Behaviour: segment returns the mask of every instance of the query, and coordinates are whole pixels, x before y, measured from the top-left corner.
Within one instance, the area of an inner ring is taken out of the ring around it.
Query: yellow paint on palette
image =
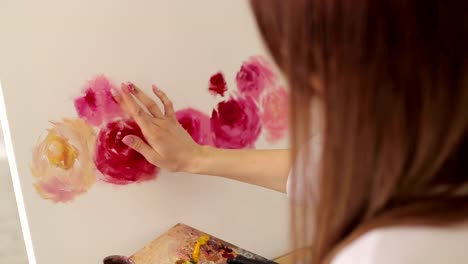
[[[193,260],[197,263],[199,262],[200,258],[200,250],[201,246],[206,244],[209,240],[211,238],[207,235],[203,235],[198,239],[193,252]]]

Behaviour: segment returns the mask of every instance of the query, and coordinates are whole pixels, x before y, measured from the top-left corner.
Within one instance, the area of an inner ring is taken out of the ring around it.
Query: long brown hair
[[[295,241],[301,244],[310,239],[313,263],[329,262],[333,254],[345,243],[374,227],[403,224],[453,224],[468,219],[468,28],[468,1],[404,0],[358,0],[354,1],[336,0],[250,0],[260,31],[272,55],[289,82],[291,93],[292,142],[294,153],[309,140],[313,115],[309,110],[317,97],[323,103],[324,117],[323,147],[318,180],[314,180],[309,168],[298,172],[298,189],[305,190],[305,201],[317,200],[316,206],[296,207],[293,213]],[[317,197],[312,194],[314,187],[318,190]]]

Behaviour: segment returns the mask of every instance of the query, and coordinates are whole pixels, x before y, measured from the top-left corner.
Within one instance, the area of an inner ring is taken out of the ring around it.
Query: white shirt
[[[331,264],[464,264],[468,263],[468,226],[465,225],[456,227],[444,227],[440,228],[423,226],[417,227],[393,227],[376,229],[365,234],[351,243],[336,255]]]
[[[468,264],[468,225],[463,225],[448,227],[432,227],[426,226],[414,227],[391,227],[374,229],[361,236],[340,251],[332,260],[331,264]],[[321,138],[316,136],[311,141],[309,148],[309,162],[304,162],[299,154],[298,162],[294,169],[308,166],[304,169],[316,171],[318,169],[322,146],[321,142]],[[289,175],[287,186],[288,198],[301,202],[302,188],[299,184],[295,186],[294,198],[292,195],[292,190],[296,182],[304,182],[301,180],[295,179],[292,177],[301,177],[296,175]]]

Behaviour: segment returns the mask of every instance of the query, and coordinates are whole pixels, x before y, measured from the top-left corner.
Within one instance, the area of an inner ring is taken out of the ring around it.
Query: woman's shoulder
[[[428,227],[424,226],[418,227],[394,227],[382,228],[370,231],[351,243],[337,254],[331,264],[392,264],[396,263],[403,264],[437,264],[442,263],[459,264],[466,263],[468,256],[468,250],[465,248],[468,243],[468,224],[451,227]]]

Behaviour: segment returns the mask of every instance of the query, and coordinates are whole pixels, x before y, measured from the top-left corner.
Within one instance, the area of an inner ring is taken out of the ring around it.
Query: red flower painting
[[[233,97],[226,101],[220,102],[215,110],[213,110],[211,120],[211,125],[214,136],[214,143],[216,147],[233,149],[250,148],[254,147],[254,145],[260,134],[261,130],[259,111],[254,101],[249,97],[243,97],[235,98]]]
[[[221,72],[219,72],[211,76],[209,83],[209,90],[213,95],[217,95],[224,96],[224,94],[227,90],[227,85],[224,76]]]
[[[101,129],[97,138],[95,157],[94,159],[96,167],[102,174],[101,179],[106,182],[122,185],[150,180],[154,179],[158,171],[157,167],[147,161],[141,154],[130,148],[121,141],[126,135],[133,135],[144,139],[142,132],[136,123],[131,120],[119,120],[109,123]]]

